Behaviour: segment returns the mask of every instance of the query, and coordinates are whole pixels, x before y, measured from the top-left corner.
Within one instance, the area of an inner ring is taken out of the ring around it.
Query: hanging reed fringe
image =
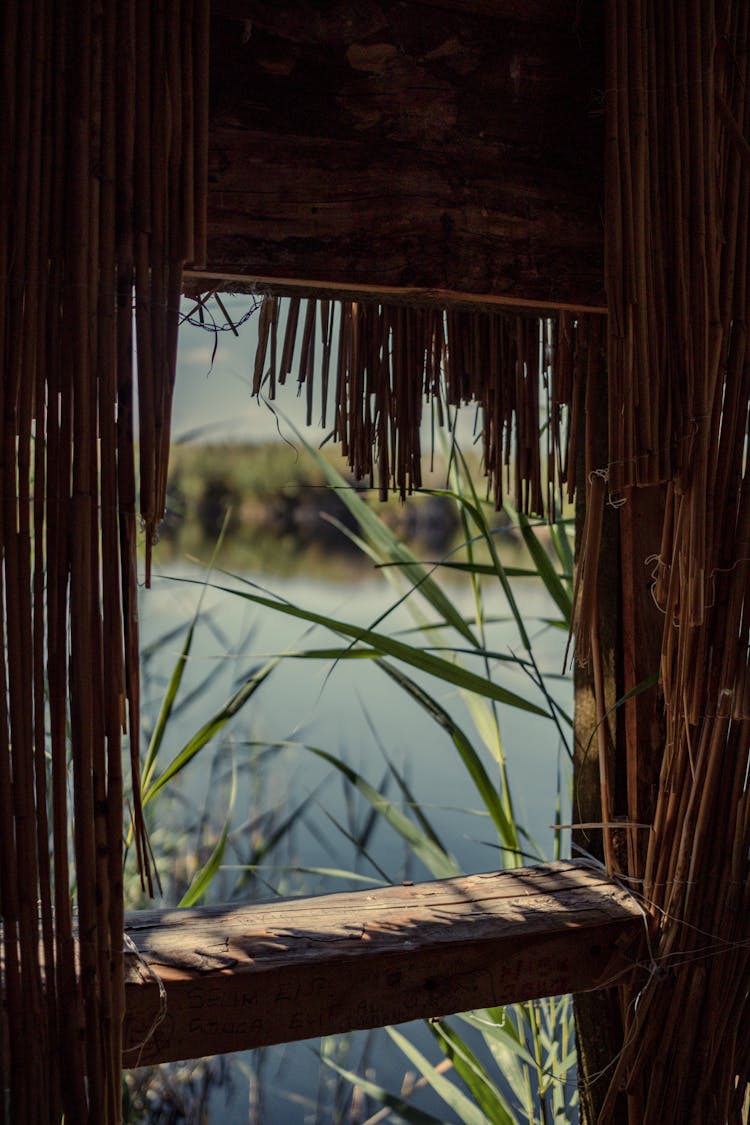
[[[749,766],[750,470],[747,457],[750,375],[748,358],[750,170],[747,142],[750,114],[748,3],[609,0],[608,7],[606,270],[609,310],[610,492],[627,497],[631,487],[667,481],[669,491],[653,595],[665,614],[661,667],[667,727],[657,808],[644,871],[632,871],[653,924],[653,964],[645,981],[641,974],[622,991],[626,1041],[613,1073],[601,1120],[606,1120],[619,1091],[626,1089],[631,1122],[646,1125],[676,1118],[691,1122],[740,1122],[750,1073],[747,1027],[750,1016],[750,819]]]
[[[556,317],[521,316],[495,309],[464,310],[309,297],[286,300],[267,293],[259,313],[258,343],[253,364],[253,394],[274,398],[296,365],[298,389],[306,394],[308,424],[312,419],[317,394],[320,423],[324,426],[332,404],[331,438],[339,443],[355,477],[377,483],[382,497],[393,487],[403,498],[421,486],[421,427],[425,402],[431,399],[440,423],[451,424],[450,409],[472,402],[481,408],[484,464],[499,508],[507,494],[520,512],[554,517],[566,496],[573,498],[578,428],[584,416],[584,388],[588,369],[598,374],[601,345],[595,326],[599,317],[561,313]],[[316,339],[321,350],[320,387],[314,388]],[[540,445],[540,411],[550,419]],[[285,320],[280,357],[277,342],[280,323]],[[332,362],[336,373],[333,394],[329,393]],[[305,304],[301,339],[299,330],[303,299]],[[540,404],[540,384],[547,400]]]
[[[0,1096],[0,1121],[36,1125],[64,1120],[109,1125],[120,1120],[123,912],[123,733],[128,729],[136,848],[143,879],[151,885],[144,825],[138,799],[139,729],[133,347],[133,292],[138,350],[141,515],[145,529],[148,569],[152,535],[163,510],[182,265],[204,259],[208,0],[103,0],[73,4],[42,0],[7,0],[0,17],[6,100],[0,126],[0,430],[2,437],[0,532],[2,546],[0,688],[0,903],[2,910],[2,1027],[0,1089],[9,1090],[9,1109]],[[77,891],[77,935],[70,902],[73,882]]]

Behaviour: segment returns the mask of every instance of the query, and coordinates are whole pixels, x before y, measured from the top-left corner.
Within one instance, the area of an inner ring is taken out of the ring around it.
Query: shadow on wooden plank
[[[127,934],[139,953],[126,952],[125,1066],[130,1066],[216,1054],[548,996],[600,988],[631,970],[644,934],[644,917],[635,899],[601,872],[581,863],[561,862],[532,868],[473,875],[461,878],[249,905],[138,912],[127,917]]]

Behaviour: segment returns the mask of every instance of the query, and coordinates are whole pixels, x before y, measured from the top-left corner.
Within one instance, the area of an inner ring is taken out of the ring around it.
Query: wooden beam
[[[563,862],[521,870],[246,906],[139,912],[128,917],[127,932],[139,953],[126,953],[125,1066],[190,1058],[466,1010],[605,986],[631,969],[645,923],[634,898],[599,871],[579,863]],[[154,1027],[160,1008],[157,974],[165,990],[164,1018]]]
[[[219,0],[212,5],[211,92],[207,268],[209,272],[343,285],[438,290],[588,308],[604,305],[601,210],[603,136],[601,15],[597,5],[574,0],[449,3],[444,0],[364,0],[357,4]]]
[[[464,14],[468,12],[508,20],[515,20],[570,29],[572,18],[570,0],[414,0],[430,12],[442,9],[453,10]],[[272,12],[264,13],[267,21],[291,31],[302,27],[309,37],[316,20],[323,21],[326,27],[338,27],[345,35],[353,28],[369,27],[365,4],[352,5],[351,0],[327,0],[325,7],[316,0],[276,0]],[[212,0],[212,14],[242,20],[252,18],[252,0]],[[380,6],[386,9],[389,5],[387,1]]]
[[[516,296],[473,293],[402,286],[398,287],[368,284],[352,285],[318,279],[299,279],[231,273],[219,273],[187,268],[183,270],[183,292],[197,296],[213,289],[259,293],[272,293],[278,296],[303,296],[313,293],[320,298],[387,303],[442,308],[461,308],[475,310],[505,310],[522,314],[546,316],[564,312],[606,315],[607,309],[605,305],[580,304],[564,301],[534,300]]]

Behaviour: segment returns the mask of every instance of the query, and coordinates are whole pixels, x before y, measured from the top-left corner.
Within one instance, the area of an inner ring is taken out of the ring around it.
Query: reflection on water
[[[301,575],[346,581],[349,573],[362,577],[369,565],[350,537],[358,528],[338,490],[327,487],[321,463],[286,442],[257,446],[235,444],[179,446],[174,450],[170,472],[167,515],[160,529],[159,554],[163,560],[177,561],[187,555],[208,559],[226,521],[228,533],[222,549],[222,563],[238,572],[287,576]],[[348,486],[367,498],[381,520],[421,558],[438,560],[455,548],[460,527],[454,502],[436,492],[446,487],[446,468],[439,463],[423,465],[424,486],[434,490],[409,497],[405,504],[395,497],[382,501],[348,476],[345,464],[336,453],[325,451],[318,454],[346,479]],[[502,512],[495,518],[498,525],[508,524]]]

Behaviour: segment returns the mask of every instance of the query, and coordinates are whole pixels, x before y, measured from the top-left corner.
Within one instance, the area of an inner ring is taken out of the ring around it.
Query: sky
[[[172,441],[240,441],[259,443],[280,439],[280,431],[293,441],[294,435],[269,405],[252,397],[252,377],[256,346],[258,317],[257,313],[240,327],[238,337],[230,331],[219,332],[213,363],[214,334],[185,322],[180,328],[177,373],[172,416]],[[294,426],[301,430],[310,444],[319,444],[328,435],[319,425],[305,426],[306,400],[296,395],[296,367],[293,374],[278,396],[275,404]],[[221,296],[232,320],[238,321],[251,307],[253,298],[247,295]],[[462,409],[458,429],[459,439],[468,450],[473,439],[475,411],[471,406]],[[423,432],[423,449],[430,450],[428,411]],[[211,302],[211,308],[219,321],[223,315]],[[192,307],[192,302],[184,301],[183,311]]]
[[[278,439],[280,421],[267,405],[252,397],[252,373],[257,342],[257,312],[240,329],[237,337],[230,331],[221,331],[216,340],[216,351],[212,361],[215,338],[212,333],[185,322],[180,328],[178,360],[172,419],[172,440],[234,441],[239,440],[257,443]],[[278,406],[294,425],[302,427],[304,423],[304,400],[298,400],[292,384],[278,401]],[[242,295],[221,297],[230,316],[238,321],[251,306],[252,297]],[[306,433],[312,443],[322,440],[324,434],[320,426],[310,428]],[[182,309],[190,308],[192,302],[185,301]],[[218,319],[221,311],[215,309]]]

